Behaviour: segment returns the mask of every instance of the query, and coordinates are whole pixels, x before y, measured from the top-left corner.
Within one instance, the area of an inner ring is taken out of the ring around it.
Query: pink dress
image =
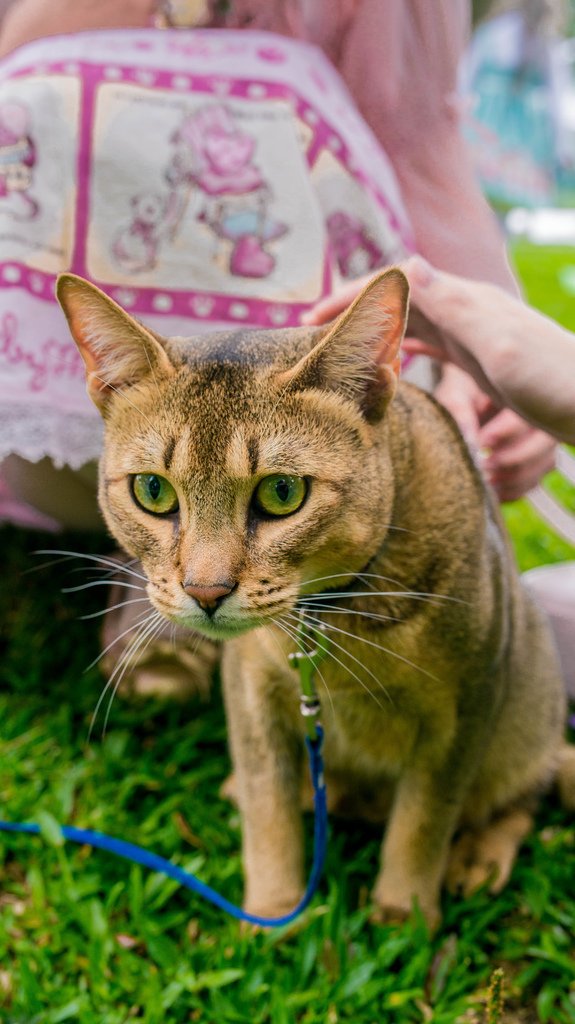
[[[206,329],[239,326],[277,327],[298,324],[301,313],[344,280],[396,261],[416,248],[440,267],[509,284],[502,241],[480,195],[459,130],[454,92],[458,59],[467,37],[468,0],[271,0],[234,0],[227,16],[210,18],[210,28],[191,30],[118,29],[53,37],[24,45],[0,64],[0,461],[12,452],[34,463],[44,457],[76,469],[99,456],[101,422],[84,394],[83,367],[52,294],[56,275],[66,268],[88,277],[159,333],[192,335]],[[0,472],[0,517],[24,522],[39,521],[9,494]]]
[[[13,452],[33,462],[48,455],[57,466],[80,467],[100,454],[101,420],[85,395],[83,365],[53,296],[55,276],[65,268],[91,279],[143,322],[164,335],[192,335],[204,330],[258,325],[269,328],[296,325],[302,313],[343,280],[400,259],[413,248],[410,226],[389,161],[357,112],[342,81],[322,53],[313,46],[266,33],[201,30],[190,33],[147,29],[92,33],[41,40],[21,48],[4,61],[0,70],[0,174],[8,183],[0,195],[0,459]],[[4,513],[15,516],[6,494]]]

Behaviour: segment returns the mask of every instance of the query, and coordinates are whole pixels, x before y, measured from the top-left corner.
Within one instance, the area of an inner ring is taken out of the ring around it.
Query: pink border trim
[[[130,312],[138,314],[177,316],[188,319],[208,322],[213,320],[271,327],[295,326],[299,324],[301,315],[313,306],[317,300],[301,303],[255,299],[241,295],[226,295],[190,289],[185,292],[174,292],[159,288],[146,288],[112,284],[108,281],[93,279],[94,283]],[[0,261],[0,282],[2,288],[24,288],[41,300],[53,302],[56,275],[30,268],[17,261]],[[330,272],[327,266],[322,283],[323,294],[329,293]]]
[[[77,190],[75,215],[76,221],[74,248],[71,260],[71,270],[81,276],[88,277],[86,265],[86,243],[89,220],[89,195],[92,148],[93,115],[97,90],[100,80],[100,75],[93,66],[86,64],[82,66],[85,72],[81,79],[81,89],[79,107],[79,136],[77,156]]]
[[[113,58],[106,64],[66,60],[36,64],[14,71],[13,77],[56,74],[69,75],[83,71],[77,161],[76,239],[70,269],[88,278],[85,248],[90,214],[90,171],[92,144],[93,115],[98,89],[101,85],[132,84],[144,88],[153,86],[183,93],[203,93],[223,100],[227,97],[243,97],[251,100],[282,99],[292,104],[299,118],[308,125],[313,134],[306,156],[309,167],[313,166],[321,152],[327,149],[357,181],[369,190],[387,216],[390,226],[408,253],[415,251],[413,238],[368,173],[357,167],[342,136],[318,111],[292,88],[280,83],[250,79],[226,78],[223,74],[200,75],[179,71],[170,72],[148,68],[134,69],[115,62]],[[310,302],[300,303],[191,290],[184,292],[160,288],[145,288],[136,283],[114,284],[108,280],[95,282],[130,311],[139,314],[180,316],[191,320],[224,321],[270,327],[294,326],[299,323],[301,315],[330,291],[331,272],[326,258],[321,293]],[[18,261],[0,262],[0,276],[3,286],[25,287],[38,298],[52,301],[55,276],[29,267]]]

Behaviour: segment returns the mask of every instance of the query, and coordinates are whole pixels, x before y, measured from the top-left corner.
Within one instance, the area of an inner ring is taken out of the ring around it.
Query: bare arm
[[[470,280],[434,269],[421,257],[413,257],[401,266],[410,283],[411,303],[405,351],[412,354],[423,354],[446,361],[467,373],[497,406],[508,406],[536,426],[569,443],[575,443],[575,335],[494,285]],[[320,324],[330,320],[350,304],[370,278],[354,280],[315,306],[303,319],[307,324]]]
[[[507,263],[502,232],[478,185],[466,143],[461,134],[459,110],[456,96],[458,67],[469,35],[470,7],[468,0],[371,0],[357,0],[339,52],[332,54],[352,91],[359,108],[382,143],[394,167],[414,230],[417,250],[437,267],[475,279],[490,281],[516,293],[518,289]]]
[[[149,24],[157,4],[148,0],[14,0],[8,8],[0,28],[0,58],[18,47],[38,38],[90,30],[121,27],[144,27]]]
[[[413,310],[409,330],[419,339],[406,342],[407,349],[450,361],[468,372],[499,406],[510,406],[532,423],[566,442],[575,443],[575,335],[495,286],[467,280],[434,270],[422,260],[415,258],[404,266],[410,282]]]

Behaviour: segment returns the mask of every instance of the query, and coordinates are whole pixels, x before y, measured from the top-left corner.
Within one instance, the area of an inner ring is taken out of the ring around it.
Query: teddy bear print
[[[326,224],[328,234],[338,267],[342,277],[349,279],[358,277],[370,272],[383,264],[384,260],[383,253],[370,236],[366,227],[360,220],[344,211],[334,211],[327,217]]]
[[[266,278],[273,270],[277,261],[270,251],[270,244],[287,233],[287,225],[270,216],[271,190],[254,159],[256,140],[238,127],[229,111],[222,104],[204,107],[183,119],[172,138],[175,150],[166,173],[167,182],[176,190],[198,188],[204,197],[197,219],[211,230],[216,237],[226,243],[228,270],[232,275],[251,278]]]
[[[122,269],[131,273],[139,273],[154,269],[158,263],[160,246],[163,240],[173,235],[173,230],[178,218],[179,196],[174,192],[163,194],[152,192],[146,192],[135,195],[131,198],[132,215],[128,223],[121,228],[112,243],[112,253],[115,260]]]
[[[33,171],[37,160],[35,144],[30,133],[29,112],[23,104],[15,101],[6,101],[0,105],[0,213],[5,213],[18,220],[31,220],[38,216],[39,204],[31,195],[29,191],[33,183]]]

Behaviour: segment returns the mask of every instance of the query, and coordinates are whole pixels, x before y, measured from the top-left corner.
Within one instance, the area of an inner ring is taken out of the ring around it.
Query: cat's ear
[[[400,348],[407,320],[409,289],[407,278],[399,268],[392,268],[374,277],[318,344],[290,370],[282,375],[281,386],[296,390],[317,388],[339,392],[357,403],[368,421],[374,422],[381,418],[395,391],[400,369]]]
[[[73,337],[85,362],[88,395],[103,414],[113,393],[142,380],[149,375],[159,376],[174,373],[174,368],[158,339],[95,286],[76,275],[65,273],[57,278],[56,295],[66,317]]]

